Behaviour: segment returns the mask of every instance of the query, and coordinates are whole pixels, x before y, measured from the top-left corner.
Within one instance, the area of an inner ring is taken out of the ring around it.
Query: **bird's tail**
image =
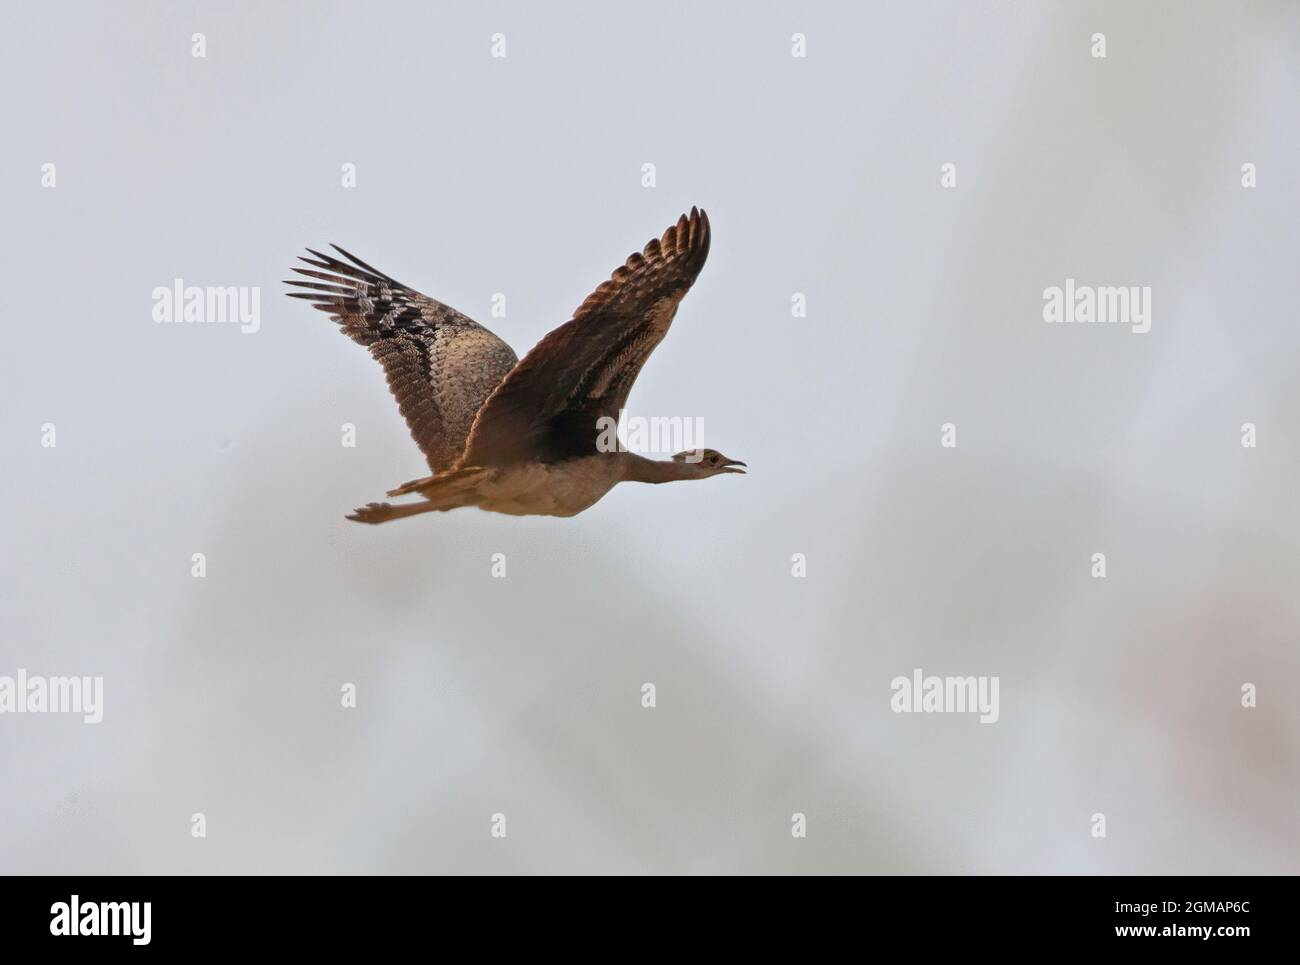
[[[476,485],[482,478],[486,470],[478,467],[469,467],[436,474],[408,481],[385,493],[390,498],[415,493],[419,493],[430,499],[437,493],[447,494],[462,491],[466,485]]]
[[[346,518],[356,521],[373,524],[422,513],[447,510],[474,505],[477,500],[477,487],[491,471],[486,469],[471,467],[410,481],[389,492],[390,497],[417,493],[424,498],[419,501],[406,504],[372,503],[355,511]]]

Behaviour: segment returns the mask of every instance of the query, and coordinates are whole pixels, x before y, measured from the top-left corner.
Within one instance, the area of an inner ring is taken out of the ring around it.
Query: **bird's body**
[[[289,293],[328,313],[354,341],[367,346],[384,368],[401,411],[434,474],[397,487],[388,496],[419,495],[420,501],[402,504],[372,503],[348,517],[369,523],[468,506],[510,515],[574,516],[593,505],[620,481],[662,482],[739,472],[741,464],[709,449],[680,453],[669,460],[651,460],[625,451],[606,451],[597,443],[608,420],[616,420],[645,359],[666,334],[680,302],[706,260],[710,236],[707,215],[695,209],[633,256],[583,302],[570,321],[551,332],[521,362],[504,342],[468,317],[399,283],[338,248],[346,262],[318,252],[302,260],[320,270],[294,269],[318,281],[289,283],[309,290]]]
[[[558,463],[527,462],[493,470],[478,491],[475,505],[489,511],[511,515],[541,515],[567,517],[580,513],[602,498],[621,479],[618,473],[619,461],[598,455],[565,460]]]
[[[430,487],[425,501],[438,502],[440,498],[457,503],[464,495],[473,500],[463,505],[474,505],[484,510],[510,515],[540,515],[566,517],[582,512],[603,497],[621,478],[622,460],[597,455],[565,460],[549,464],[533,461],[478,471],[472,487]]]

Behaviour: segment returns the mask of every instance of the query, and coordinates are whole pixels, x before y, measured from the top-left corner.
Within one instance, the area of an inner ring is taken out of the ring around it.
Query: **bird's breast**
[[[573,516],[588,508],[605,495],[618,479],[616,462],[605,455],[569,460],[554,464],[528,463],[506,468],[484,487],[478,505],[486,510],[513,515],[536,515]]]

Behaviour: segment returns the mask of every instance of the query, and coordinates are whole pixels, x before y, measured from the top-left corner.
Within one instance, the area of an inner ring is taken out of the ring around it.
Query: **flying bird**
[[[372,524],[408,516],[469,506],[510,515],[574,516],[593,505],[620,481],[658,483],[744,472],[745,464],[711,449],[690,450],[661,461],[598,445],[603,419],[617,420],[645,360],[666,335],[680,303],[707,260],[711,230],[705,212],[695,208],[633,255],[583,301],[570,320],[553,330],[520,361],[504,341],[459,311],[405,286],[333,244],[342,259],[310,249],[300,260],[313,267],[292,269],[314,281],[286,280],[302,290],[288,293],[329,314],[347,336],[367,348],[384,369],[390,389],[433,474],[397,486],[388,497],[417,496],[407,503],[369,503],[346,518]]]

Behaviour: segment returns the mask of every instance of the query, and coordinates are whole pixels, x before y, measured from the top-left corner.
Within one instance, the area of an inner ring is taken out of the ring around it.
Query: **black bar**
[[[372,952],[417,923],[425,934],[471,928],[480,916],[489,925],[505,916],[513,933],[536,927],[538,936],[554,934],[558,927],[583,928],[617,922],[650,942],[695,926],[716,934],[767,935],[773,927],[792,934],[813,927],[869,940],[875,935],[923,935],[927,948],[949,945],[990,949],[1104,947],[1167,951],[1203,947],[1229,952],[1255,940],[1284,938],[1277,912],[1293,882],[1279,878],[897,878],[873,880],[851,899],[849,916],[835,914],[826,899],[813,895],[785,896],[753,926],[753,913],[739,914],[745,895],[692,897],[689,882],[673,900],[645,895],[646,886],[635,886],[634,894],[605,910],[588,899],[568,908],[494,887],[491,894],[479,893],[475,883],[434,882],[417,878],[47,878],[8,879],[10,895],[0,903],[0,930],[9,951],[58,951],[74,942],[79,953],[129,949],[130,953],[242,951],[282,947],[336,954],[351,949]],[[76,931],[117,931],[115,935],[70,934],[74,894],[78,911]]]

